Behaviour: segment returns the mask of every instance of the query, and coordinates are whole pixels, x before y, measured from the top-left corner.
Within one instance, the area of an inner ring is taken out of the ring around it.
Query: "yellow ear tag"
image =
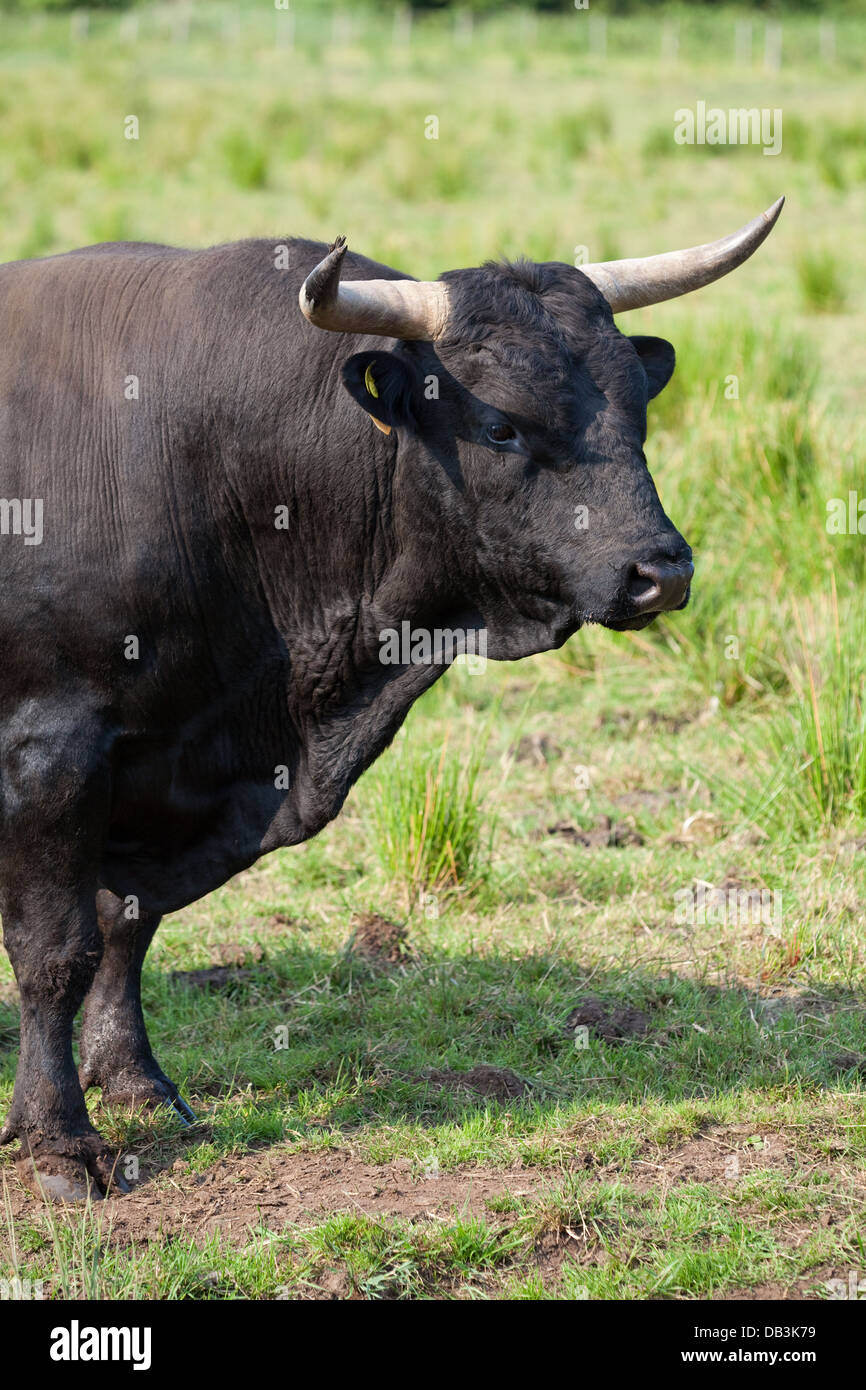
[[[379,395],[372,372],[372,364],[368,364],[365,374],[365,385],[369,394],[378,399]],[[373,416],[370,417],[377,428],[385,434],[390,434],[391,430],[390,425],[385,424]]]

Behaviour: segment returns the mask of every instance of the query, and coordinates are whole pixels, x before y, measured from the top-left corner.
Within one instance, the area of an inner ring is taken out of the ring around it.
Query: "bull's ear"
[[[387,433],[393,428],[414,428],[415,420],[412,408],[412,378],[410,369],[391,352],[383,350],[354,354],[342,367],[342,381],[350,394],[372,418],[377,425]]]
[[[654,337],[637,335],[629,338],[638,354],[647,376],[649,384],[648,398],[652,399],[664,388],[672,376],[675,365],[675,352],[673,346],[665,340]]]

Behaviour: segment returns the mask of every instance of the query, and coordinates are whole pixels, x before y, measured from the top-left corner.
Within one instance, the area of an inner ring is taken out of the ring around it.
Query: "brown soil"
[[[396,964],[411,954],[406,926],[390,921],[374,912],[352,917],[353,933],[349,942],[349,948],[353,953],[371,960]]]
[[[847,1286],[849,1273],[849,1267],[821,1266],[795,1280],[789,1285],[776,1282],[764,1284],[741,1290],[728,1290],[717,1295],[717,1301],[772,1301],[776,1300],[799,1301],[825,1301],[828,1293],[826,1286],[832,1280],[841,1279]]]
[[[660,1183],[668,1186],[680,1183],[699,1183],[714,1184],[737,1180],[752,1170],[782,1169],[791,1174],[804,1171],[804,1161],[793,1145],[783,1134],[746,1125],[712,1127],[706,1132],[693,1137],[671,1150],[648,1150],[635,1160],[626,1180],[630,1186],[640,1191],[658,1187]]]
[[[188,987],[205,991],[226,990],[251,978],[252,972],[248,967],[261,962],[264,957],[263,948],[257,944],[246,946],[231,942],[218,945],[211,953],[212,965],[206,968],[186,971],[172,971],[171,976],[172,980]]]
[[[508,1068],[503,1069],[480,1063],[466,1072],[433,1069],[425,1073],[423,1079],[442,1089],[458,1092],[462,1091],[503,1101],[517,1099],[525,1095],[531,1088],[530,1083],[523,1080]]]
[[[521,738],[513,751],[516,761],[533,764],[535,767],[542,768],[559,757],[562,751],[552,738],[545,734],[536,733]]]
[[[561,838],[573,844],[592,849],[615,847],[638,846],[644,843],[643,838],[632,825],[625,822],[613,823],[609,816],[600,816],[594,827],[587,830],[580,829],[569,821],[560,821],[547,828],[547,834]]]
[[[586,1027],[591,1037],[610,1042],[645,1036],[650,1026],[650,1020],[647,1014],[632,1006],[611,1006],[594,995],[585,997],[567,1017],[563,1030],[567,1036],[573,1036],[577,1027]]]
[[[236,1244],[245,1244],[251,1228],[263,1225],[275,1232],[293,1225],[310,1225],[338,1212],[418,1220],[464,1215],[484,1215],[487,1200],[507,1192],[526,1195],[550,1177],[542,1170],[473,1168],[439,1172],[433,1162],[416,1167],[406,1158],[378,1165],[366,1162],[347,1149],[304,1152],[273,1150],[220,1160],[203,1174],[189,1174],[183,1159],[152,1183],[143,1182],[129,1196],[106,1199],[93,1210],[111,1231],[112,1241],[120,1245],[183,1235],[202,1243],[215,1232]],[[18,1185],[9,1185],[9,1199],[14,1217],[36,1214],[42,1204]]]

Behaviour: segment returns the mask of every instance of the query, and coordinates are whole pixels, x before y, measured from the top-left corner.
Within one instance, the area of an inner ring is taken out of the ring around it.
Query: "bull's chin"
[[[583,620],[570,607],[546,599],[538,601],[537,610],[538,616],[530,615],[526,603],[518,616],[512,610],[502,622],[491,618],[485,626],[487,635],[487,656],[493,661],[513,661],[560,648],[583,624]]]
[[[611,630],[620,632],[644,629],[654,621],[660,615],[658,611],[617,620],[603,621],[601,625]]]

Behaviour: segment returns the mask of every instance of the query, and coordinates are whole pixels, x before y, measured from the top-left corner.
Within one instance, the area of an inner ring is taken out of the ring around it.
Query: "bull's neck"
[[[334,352],[331,338],[323,362],[299,364],[301,419],[278,420],[269,439],[258,432],[254,459],[244,459],[230,481],[237,491],[254,551],[259,586],[291,666],[291,703],[311,712],[328,710],[333,717],[368,701],[380,702],[398,722],[414,700],[437,679],[449,662],[438,650],[434,661],[404,662],[407,633],[459,625],[459,603],[449,591],[437,554],[415,534],[400,505],[396,438],[383,435],[345,393],[338,376],[346,350]],[[397,633],[397,661],[392,634]]]

